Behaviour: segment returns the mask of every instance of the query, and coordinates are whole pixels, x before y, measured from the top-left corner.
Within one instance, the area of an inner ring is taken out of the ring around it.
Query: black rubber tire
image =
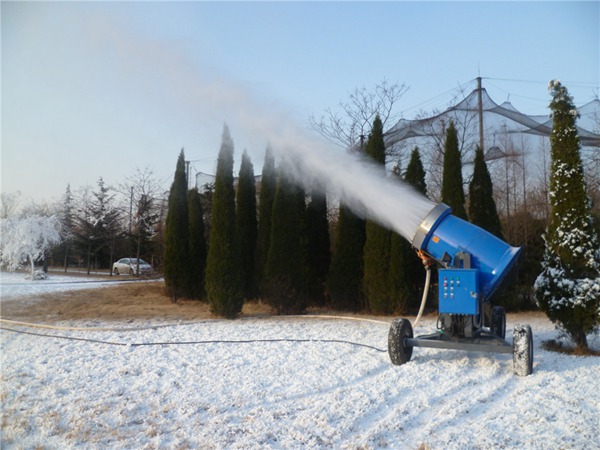
[[[506,330],[506,316],[505,309],[500,306],[496,306],[492,308],[491,323],[491,333],[505,340]]]
[[[513,365],[515,374],[519,376],[529,376],[533,371],[533,340],[531,327],[528,325],[516,325],[513,332]]]
[[[119,276],[119,273],[118,268],[114,268],[113,271],[113,273],[115,276]]]
[[[413,333],[412,326],[409,320],[401,318],[398,318],[393,321],[390,327],[388,338],[388,351],[392,364],[397,365],[401,365],[411,360],[413,348],[414,347],[405,345],[405,338],[413,338]]]

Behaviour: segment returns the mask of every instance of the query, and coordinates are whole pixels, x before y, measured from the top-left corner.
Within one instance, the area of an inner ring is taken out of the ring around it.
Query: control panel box
[[[474,315],[479,313],[479,303],[478,299],[479,295],[479,271],[476,269],[439,269],[439,313]]]

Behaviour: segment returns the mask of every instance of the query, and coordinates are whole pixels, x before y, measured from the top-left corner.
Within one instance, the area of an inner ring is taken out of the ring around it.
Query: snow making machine
[[[506,319],[504,308],[491,305],[491,298],[517,261],[521,249],[511,246],[484,230],[451,214],[450,206],[439,203],[428,214],[420,225],[411,244],[419,253],[428,272],[426,286],[418,318],[422,312],[426,300],[430,266],[438,264],[438,286],[439,314],[436,333],[414,337],[411,322],[403,318],[395,319],[391,325],[388,338],[388,353],[393,364],[400,365],[410,361],[414,347],[504,353],[512,353],[514,370],[517,375],[526,376],[532,373],[533,359],[533,341],[531,328],[527,325],[515,325],[512,345],[505,341]]]

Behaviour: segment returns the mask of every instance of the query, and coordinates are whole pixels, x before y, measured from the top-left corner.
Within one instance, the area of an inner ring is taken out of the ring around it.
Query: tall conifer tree
[[[336,233],[337,237],[334,252],[332,256],[327,283],[328,292],[332,306],[336,309],[352,311],[358,311],[365,308],[362,285],[364,270],[363,252],[365,241],[365,220],[359,217],[343,204],[340,204]]]
[[[401,313],[405,313],[409,303],[411,281],[409,278],[409,262],[411,246],[406,240],[396,232],[392,231],[390,238],[389,286],[390,307],[394,312]],[[398,178],[398,182],[404,182],[400,180],[400,171],[394,171],[393,177]]]
[[[390,283],[389,277],[390,257],[391,232],[372,220],[366,220],[366,240],[364,248],[364,273],[363,288],[370,310],[375,313],[382,314],[393,313],[394,307],[391,300]],[[383,137],[383,126],[378,114],[374,120],[372,129],[369,135],[365,151],[368,156],[375,162],[382,165],[381,177],[385,177],[385,143]]]
[[[406,253],[408,262],[406,268],[405,275],[408,285],[410,294],[408,308],[418,308],[420,304],[421,296],[424,287],[425,277],[425,271],[423,268],[422,262],[410,244],[407,241],[404,245],[404,250]],[[419,192],[425,196],[427,192],[427,188],[425,178],[426,174],[423,166],[418,147],[414,148],[404,176],[405,181],[411,185]]]
[[[212,220],[209,247],[205,277],[205,284],[207,296],[211,310],[214,314],[229,318],[234,318],[241,312],[243,305],[243,280],[238,237],[236,228],[235,195],[233,180],[234,145],[228,128],[225,124],[223,131],[222,141],[217,164],[217,169],[213,199]]]
[[[276,193],[273,205],[271,228],[271,242],[265,272],[265,292],[267,303],[273,307],[278,314],[295,314],[303,312],[306,307],[305,281],[303,275],[304,271],[302,254],[303,224],[305,205],[304,190],[291,181],[286,174],[286,162],[281,163],[279,170]]]
[[[490,175],[484,157],[483,150],[478,146],[476,149],[475,156],[473,177],[469,186],[469,218],[472,223],[503,239],[501,226],[495,203],[493,196],[493,187]]]
[[[270,246],[271,238],[271,231],[272,211],[276,188],[276,179],[275,162],[272,149],[269,145],[266,150],[261,179],[259,198],[259,212],[256,254],[255,277],[255,286],[262,292],[264,272]]]
[[[420,297],[419,293],[423,287],[425,276],[425,272],[422,267],[422,262],[409,242],[398,234],[393,232],[391,237],[390,274],[390,288],[392,303],[398,312],[403,313],[418,306]],[[404,176],[404,181],[410,184],[419,192],[425,195],[426,191],[425,175],[418,148],[414,148]]]
[[[189,224],[187,200],[187,181],[185,167],[185,159],[184,150],[182,149],[178,158],[173,182],[171,186],[168,201],[168,211],[166,221],[164,258],[163,268],[165,283],[165,292],[175,301],[180,297],[186,295],[188,286],[189,244]]]
[[[307,292],[313,301],[318,305],[323,305],[325,300],[325,286],[331,258],[330,251],[329,225],[328,220],[327,200],[326,195],[321,187],[313,183],[313,188],[311,192],[311,199],[306,209],[306,222],[305,226],[306,234],[305,257],[307,265]]]
[[[257,238],[256,184],[253,167],[252,163],[246,151],[243,152],[238,181],[236,209],[237,230],[240,246],[240,253],[244,279],[244,297],[248,299],[256,297],[257,291],[255,284],[255,265]]]
[[[451,207],[454,215],[465,220],[467,219],[467,214],[465,208],[465,197],[463,188],[462,165],[457,132],[453,121],[451,121],[446,131],[446,135],[444,149],[444,158],[442,188],[442,202]]]
[[[197,189],[194,188],[188,191],[189,236],[189,252],[190,250],[188,297],[196,299],[201,299],[204,294],[204,277],[207,255],[207,248],[205,236],[204,216],[201,197]]]
[[[550,140],[551,148],[550,193],[551,217],[544,239],[546,244],[541,273],[535,283],[535,293],[538,304],[551,320],[562,328],[572,339],[577,347],[583,352],[587,351],[587,334],[598,328],[600,317],[600,243],[592,222],[591,205],[586,190],[583,166],[581,159],[579,138],[576,126],[577,111],[567,90],[560,82],[553,80],[549,86],[552,97],[550,108],[552,112],[553,124]]]

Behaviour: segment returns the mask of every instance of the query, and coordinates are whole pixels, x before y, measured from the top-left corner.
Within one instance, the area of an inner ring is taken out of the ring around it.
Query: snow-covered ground
[[[167,325],[163,322],[62,322],[63,327],[108,327],[116,330],[50,330],[3,325],[0,334],[2,428],[1,449],[58,448],[228,448],[336,448],[451,449],[455,448],[582,449],[600,448],[600,358],[567,356],[540,349],[540,341],[558,336],[551,323],[540,313],[508,316],[508,331],[517,321],[532,324],[535,343],[534,374],[521,378],[512,374],[512,355],[415,349],[412,360],[403,366],[392,366],[387,353],[388,321],[379,322],[308,317],[219,320]],[[430,317],[418,325],[417,334],[434,331],[435,323]],[[600,347],[600,337],[591,335],[590,340],[595,349]],[[37,334],[6,331],[8,327]]]
[[[29,273],[19,272],[8,272],[2,271],[0,274],[0,299],[8,299],[30,297],[45,293],[52,293],[70,290],[76,290],[98,288],[108,286],[113,286],[109,283],[139,281],[128,276],[109,277],[100,275],[87,277],[75,277],[71,275],[58,274],[54,273],[49,274],[48,279],[32,281],[28,279]]]

